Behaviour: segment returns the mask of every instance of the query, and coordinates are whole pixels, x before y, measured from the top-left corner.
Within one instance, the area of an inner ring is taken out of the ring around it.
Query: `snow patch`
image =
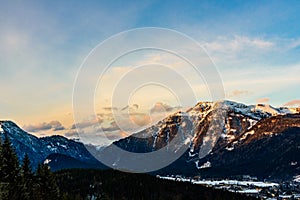
[[[300,175],[296,175],[298,176],[294,176],[294,180],[295,182],[299,182],[300,184]]]
[[[195,151],[189,151],[189,157],[193,157],[197,155],[198,154],[193,152]]]
[[[196,161],[196,165],[197,169],[211,168],[209,167],[211,167],[211,163],[208,161],[199,167],[199,165],[198,167],[199,161]]]
[[[235,133],[237,130],[232,128],[228,131]]]
[[[245,190],[235,191],[239,193],[253,194],[258,194],[260,190],[252,189],[247,189]]]
[[[290,165],[293,166],[297,165],[298,164],[296,160],[295,162],[291,162]]]
[[[44,162],[44,164],[48,164],[52,161],[50,159],[46,159]]]
[[[248,127],[248,130],[252,128],[258,121],[257,120],[249,119],[248,118],[248,122],[250,123],[249,129]]]
[[[186,145],[191,143],[191,139],[190,138],[186,138],[184,142],[185,146]]]
[[[1,133],[4,132],[4,131],[1,124],[0,125],[0,131]]]
[[[214,186],[223,185],[234,185],[247,186],[251,185],[264,188],[265,187],[270,187],[279,186],[279,184],[277,183],[272,183],[256,181],[247,181],[229,180],[222,180],[218,181],[210,180],[202,180],[198,181],[193,181],[194,184],[210,185]]]
[[[250,131],[245,133],[241,138],[241,140],[242,140],[246,139],[248,135],[253,135],[255,133],[254,130],[252,130]]]
[[[233,145],[232,147],[226,147],[226,150],[230,151],[234,150],[234,149]]]
[[[180,177],[171,177],[157,176],[158,178],[170,180],[186,182],[191,182],[192,184],[196,184],[212,186],[229,185],[249,186],[254,186],[262,188],[273,187],[277,187],[280,185],[277,183],[270,182],[252,181],[247,181],[229,180],[196,180],[188,178]],[[243,190],[244,192],[251,189],[246,189],[248,190]],[[247,191],[249,192],[251,192],[251,191]],[[300,179],[300,174],[299,177]]]

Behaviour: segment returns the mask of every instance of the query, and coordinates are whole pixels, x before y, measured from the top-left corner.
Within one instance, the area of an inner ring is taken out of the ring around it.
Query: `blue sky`
[[[183,33],[193,38],[206,49],[218,68],[224,83],[226,98],[250,104],[260,102],[269,103],[276,106],[282,106],[289,102],[299,106],[299,92],[300,52],[300,1],[148,1],[8,1],[1,1],[0,14],[0,87],[1,94],[0,103],[1,119],[11,119],[26,127],[40,127],[53,121],[59,121],[67,129],[73,124],[72,111],[72,89],[76,74],[83,60],[95,46],[109,37],[122,31],[134,28],[147,27],[156,27],[169,28]]]

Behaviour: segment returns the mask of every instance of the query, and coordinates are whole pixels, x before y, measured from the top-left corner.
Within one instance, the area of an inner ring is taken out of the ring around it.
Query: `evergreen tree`
[[[34,174],[33,174],[29,158],[27,154],[26,154],[23,160],[23,162],[21,168],[21,188],[19,188],[23,191],[19,191],[22,193],[22,199],[28,199],[28,200],[33,198],[34,196],[34,181],[33,183]]]
[[[11,143],[7,135],[5,135],[5,139],[2,145],[1,144],[2,164],[1,175],[2,179],[2,183],[5,187],[5,196],[2,197],[2,199],[19,199],[21,198],[20,194],[22,194],[21,189],[19,173],[19,162],[16,154],[14,149],[11,147]],[[21,192],[16,192],[16,191],[20,191]]]
[[[35,197],[38,199],[50,200],[59,198],[59,191],[57,186],[55,177],[50,170],[49,166],[46,164],[39,164],[37,170],[36,175],[37,181],[37,185],[35,193]]]
[[[19,161],[15,151],[12,147],[10,141],[6,135],[3,144],[0,138],[0,199],[3,200],[7,199],[10,200],[36,200],[34,199],[40,200],[41,199],[46,200],[59,199],[59,192],[58,188],[56,184],[56,180],[50,169],[48,165],[39,164],[35,175],[32,171],[30,160],[27,154],[25,156],[22,163],[21,168],[19,165]]]
[[[21,168],[22,170],[22,174],[24,178],[28,179],[32,179],[33,174],[32,171],[31,164],[29,159],[28,154],[26,154],[23,160],[23,163]]]
[[[7,197],[8,193],[8,186],[7,188],[8,183],[3,180],[2,167],[3,169],[3,163],[2,148],[2,138],[0,135],[0,174],[1,172],[0,177],[0,199],[5,199],[3,198]]]
[[[7,136],[6,136],[1,148],[2,154],[2,164],[1,175],[3,179],[3,181],[11,183],[13,183],[17,181],[19,173],[19,162],[16,154],[14,150],[11,146],[10,140],[9,140]]]

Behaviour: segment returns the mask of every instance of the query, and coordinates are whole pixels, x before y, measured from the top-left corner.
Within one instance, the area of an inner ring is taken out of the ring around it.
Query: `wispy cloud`
[[[260,98],[256,100],[258,104],[259,103],[268,103],[270,100],[270,98],[266,97],[262,98]]]
[[[235,97],[239,97],[250,94],[250,93],[252,93],[247,90],[234,90],[228,94],[229,99],[230,98]]]
[[[116,107],[103,107],[102,109],[105,111],[109,111],[110,112],[114,110],[118,110],[118,108]]]
[[[102,123],[103,121],[103,119],[99,116],[95,117],[91,117],[86,119],[74,124],[69,128],[71,129],[75,129],[77,128],[82,129],[93,126],[96,126]]]
[[[65,135],[64,136],[71,138],[72,137],[78,137],[78,134],[76,130],[69,130],[63,134]]]
[[[245,36],[236,35],[232,38],[224,37],[219,37],[215,40],[211,42],[203,42],[203,45],[208,51],[213,52],[236,52],[244,50],[258,49],[265,50],[270,50],[275,44],[271,41],[259,38],[253,38]]]
[[[283,105],[285,106],[300,106],[300,100],[298,99],[294,100],[288,102]]]
[[[178,107],[173,107],[165,103],[159,102],[157,102],[150,110],[151,113],[169,112],[173,111],[175,110],[180,108]]]
[[[41,123],[32,125],[31,124],[29,125],[24,125],[23,127],[26,131],[31,132],[48,131],[46,130],[58,131],[65,130],[65,127],[58,121],[52,121],[48,123],[46,122]]]

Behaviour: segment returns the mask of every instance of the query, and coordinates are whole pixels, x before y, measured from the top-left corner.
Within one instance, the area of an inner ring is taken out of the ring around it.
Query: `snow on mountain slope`
[[[296,175],[298,176],[294,176],[294,181],[296,182],[300,182],[300,175]]]
[[[138,153],[144,153],[156,151],[166,147],[166,151],[170,151],[175,153],[183,147],[187,150],[181,158],[180,166],[186,165],[186,163],[193,164],[193,169],[209,169],[214,168],[215,163],[210,160],[204,159],[219,152],[227,152],[234,153],[236,149],[263,137],[271,137],[291,127],[300,127],[297,115],[288,114],[295,112],[285,108],[277,108],[267,105],[252,105],[248,106],[244,104],[231,101],[222,101],[218,102],[200,102],[185,112],[180,111],[173,114],[160,121],[156,124],[139,132],[113,143],[127,151]],[[32,160],[34,165],[40,162],[44,162],[50,154],[59,154],[69,156],[82,162],[97,162],[90,153],[99,152],[96,147],[85,145],[90,151],[89,153],[83,144],[60,136],[55,136],[40,138],[34,136],[27,133],[21,129],[14,123],[10,121],[0,121],[0,134],[3,139],[4,135],[8,136],[17,152],[18,157],[22,160],[26,152]],[[122,159],[129,161],[125,158],[121,158],[122,155],[113,155],[116,157],[115,164],[122,162]],[[106,152],[109,146],[100,151]],[[177,138],[176,142],[173,142],[173,138]]]
[[[2,130],[2,125],[0,123],[0,133],[4,132],[3,128]]]
[[[277,124],[283,128],[273,128],[269,125],[267,129],[272,130],[283,131],[289,127],[294,127],[290,123],[287,127],[280,121],[284,121],[280,116],[285,116],[291,113],[290,109],[282,108],[275,108],[269,105],[247,105],[230,101],[222,101],[218,102],[200,102],[185,112],[177,112],[167,117],[153,126],[113,143],[127,151],[138,153],[144,153],[156,151],[165,147],[167,151],[173,150],[175,154],[180,147],[186,147],[187,153],[181,157],[182,161],[179,165],[184,165],[183,162],[194,163],[194,168],[198,168],[211,161],[202,158],[212,155],[220,150],[224,150],[228,152],[233,152],[238,144],[242,143],[247,140],[250,135],[256,134],[257,130],[261,126],[259,122],[279,116]],[[171,145],[175,146],[168,148],[168,146],[175,137],[182,138]],[[116,164],[122,162],[124,158],[116,156]],[[273,133],[267,133],[270,135]]]

